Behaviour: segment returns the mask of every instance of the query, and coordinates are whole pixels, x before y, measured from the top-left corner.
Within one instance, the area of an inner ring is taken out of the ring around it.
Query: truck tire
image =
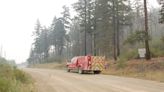
[[[79,74],[83,74],[83,70],[79,68],[78,67],[78,72]]]
[[[70,72],[72,70],[70,69],[69,69],[68,65],[67,68],[67,72]]]
[[[67,72],[70,72],[70,69],[67,69]]]
[[[102,72],[100,71],[94,71],[94,74],[100,74]]]

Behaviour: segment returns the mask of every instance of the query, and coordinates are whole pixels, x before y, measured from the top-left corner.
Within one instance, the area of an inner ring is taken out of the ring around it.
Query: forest
[[[36,20],[35,30],[33,33],[34,42],[31,46],[31,51],[28,59],[27,60],[29,64],[37,64],[51,62],[61,62],[65,60],[68,60],[75,56],[93,55],[94,56],[105,56],[107,60],[112,60],[117,61],[122,58],[127,60],[139,58],[138,53],[138,48],[146,48],[147,53],[146,56],[148,60],[155,57],[160,57],[164,56],[164,34],[163,30],[164,26],[163,24],[164,20],[164,0],[158,0],[160,8],[156,7],[152,7],[148,2],[143,2],[147,0],[79,0],[73,4],[72,3],[72,8],[75,10],[76,14],[75,16],[71,17],[70,7],[63,6],[63,11],[61,11],[61,17],[54,16],[54,19],[52,19],[52,23],[48,27],[41,24],[38,18],[37,22]],[[145,16],[146,12],[148,14]],[[145,24],[147,25],[145,28]]]

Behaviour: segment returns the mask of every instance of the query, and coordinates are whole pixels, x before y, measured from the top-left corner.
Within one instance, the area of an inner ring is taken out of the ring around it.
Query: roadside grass
[[[62,62],[64,63],[51,63],[37,64],[29,66],[31,68],[39,68],[52,69],[66,69],[66,63]]]
[[[26,73],[18,69],[14,69],[14,73],[15,79],[18,83],[20,85],[18,86],[19,92],[37,92],[37,90],[35,88],[34,81],[29,74]]]
[[[164,71],[154,71],[140,72],[132,72],[132,69],[131,71],[121,70],[105,70],[107,71],[103,71],[102,74],[107,75],[111,75],[120,76],[129,77],[143,79],[156,81],[160,82],[164,82]]]
[[[29,75],[22,71],[18,69],[14,66],[10,66],[9,63],[8,65],[5,59],[1,60],[3,59],[0,59],[0,92],[36,92],[35,87],[34,89],[33,81]]]

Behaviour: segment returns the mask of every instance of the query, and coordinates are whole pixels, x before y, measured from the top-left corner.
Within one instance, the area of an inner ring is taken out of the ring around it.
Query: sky
[[[34,31],[34,27],[36,23],[36,20],[39,19],[42,25],[46,25],[46,26],[50,25],[52,21],[54,16],[60,17],[60,14],[62,10],[62,6],[64,5],[71,6],[71,4],[79,0],[0,0],[0,55],[10,60],[14,60],[17,62],[15,63],[20,63],[25,62],[29,55],[32,42],[33,42],[32,33]],[[156,1],[157,0],[148,0],[148,1],[152,6],[157,7],[158,5]],[[70,11],[73,12],[73,10]]]

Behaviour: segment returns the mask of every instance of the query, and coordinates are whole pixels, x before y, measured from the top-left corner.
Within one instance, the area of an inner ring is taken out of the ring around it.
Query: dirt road
[[[98,75],[88,74],[82,75],[75,73],[67,73],[66,71],[58,70],[39,69],[23,69],[27,72],[32,75],[32,77],[36,80],[36,84],[38,91],[39,92],[164,92],[164,83],[160,83],[152,81],[143,80],[131,78],[118,77],[114,76],[104,75]]]

